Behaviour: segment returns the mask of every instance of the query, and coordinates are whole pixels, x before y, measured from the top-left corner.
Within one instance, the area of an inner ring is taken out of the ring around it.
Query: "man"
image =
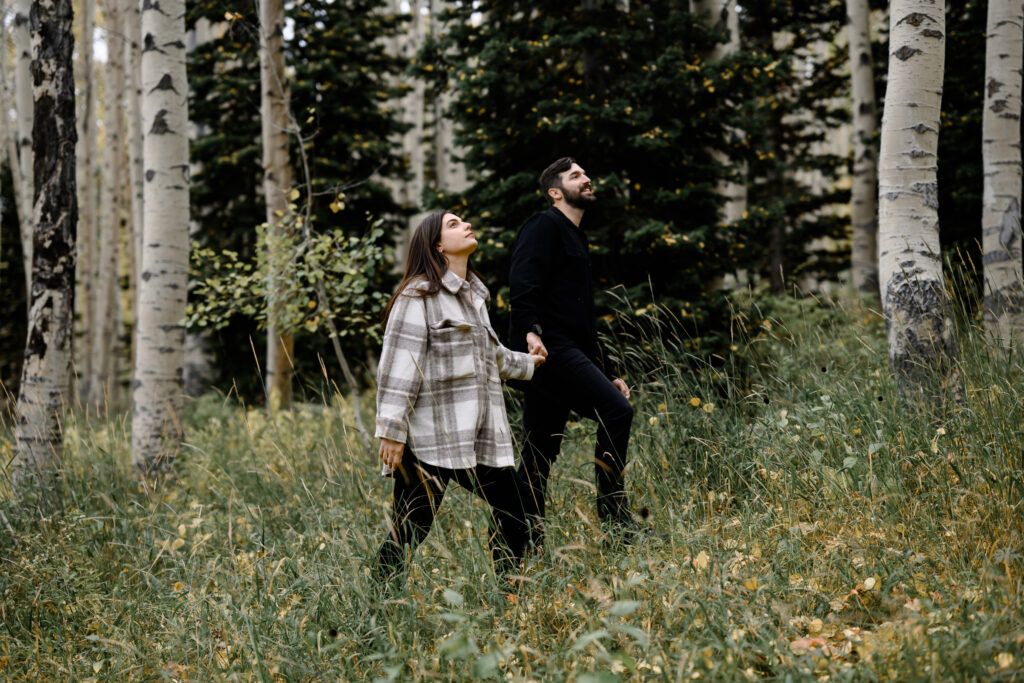
[[[552,206],[528,219],[519,230],[513,250],[510,270],[511,348],[547,356],[547,362],[539,368],[525,390],[522,461],[519,472],[533,500],[534,543],[541,543],[547,480],[552,464],[557,456],[570,410],[598,423],[595,459],[598,516],[612,530],[630,534],[636,532],[624,486],[623,472],[634,410],[629,402],[630,391],[623,379],[611,377],[597,338],[588,237],[580,226],[585,210],[596,201],[589,177],[572,157],[555,160],[540,176],[540,188]]]

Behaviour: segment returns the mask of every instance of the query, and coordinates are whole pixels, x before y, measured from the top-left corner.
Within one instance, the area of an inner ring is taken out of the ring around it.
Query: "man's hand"
[[[379,453],[379,457],[386,466],[393,470],[398,468],[402,460],[405,444],[382,437]]]
[[[526,338],[528,349],[528,353],[532,356],[538,355],[547,358],[548,353],[539,335],[533,332],[528,332]],[[535,361],[535,366],[540,364]]]
[[[630,389],[621,378],[617,378],[611,381],[614,385],[626,399],[630,399]]]

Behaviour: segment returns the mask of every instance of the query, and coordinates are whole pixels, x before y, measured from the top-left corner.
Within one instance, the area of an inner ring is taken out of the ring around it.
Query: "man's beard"
[[[571,194],[567,191],[563,191],[564,201],[571,207],[578,209],[584,210],[597,201],[597,196],[583,197],[583,190],[578,190],[575,195]]]

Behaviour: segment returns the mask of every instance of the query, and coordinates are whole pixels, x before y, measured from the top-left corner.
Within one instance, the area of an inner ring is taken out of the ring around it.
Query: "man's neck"
[[[563,200],[555,203],[554,207],[560,211],[579,228],[584,212],[584,210],[570,205]]]

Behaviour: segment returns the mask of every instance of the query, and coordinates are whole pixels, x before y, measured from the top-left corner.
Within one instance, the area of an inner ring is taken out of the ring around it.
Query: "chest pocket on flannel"
[[[476,370],[475,366],[472,325],[467,322],[445,318],[435,324],[431,324],[429,340],[430,344],[429,355],[434,378],[438,380],[450,380],[474,376]]]

